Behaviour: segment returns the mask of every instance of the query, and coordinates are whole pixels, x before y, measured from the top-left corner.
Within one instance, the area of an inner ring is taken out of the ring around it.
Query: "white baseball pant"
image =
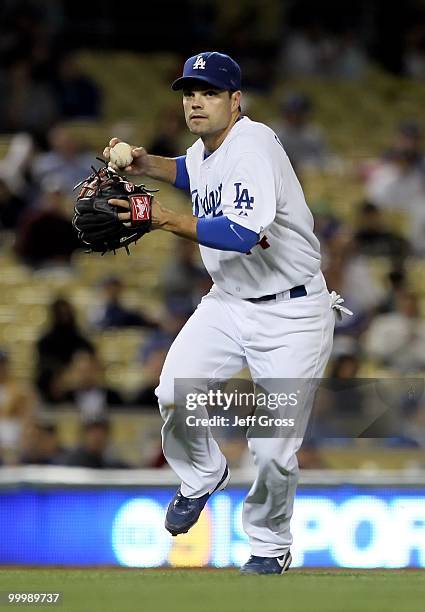
[[[307,296],[290,299],[288,291],[274,301],[254,303],[232,296],[214,286],[182,329],[169,350],[156,391],[164,423],[162,433],[164,454],[169,464],[181,480],[181,493],[187,497],[199,497],[213,489],[223,474],[227,462],[217,443],[206,428],[203,436],[187,436],[184,424],[187,413],[174,407],[174,381],[178,378],[227,380],[248,365],[254,383],[257,379],[301,379],[313,382],[322,377],[331,352],[335,318],[330,296],[321,272],[306,284]],[[291,544],[290,522],[298,476],[298,465],[296,453],[302,442],[302,437],[262,438],[249,438],[248,445],[258,470],[257,476],[244,503],[243,524],[250,541],[252,554],[265,557],[275,557],[284,554]],[[315,391],[300,408],[308,416]]]

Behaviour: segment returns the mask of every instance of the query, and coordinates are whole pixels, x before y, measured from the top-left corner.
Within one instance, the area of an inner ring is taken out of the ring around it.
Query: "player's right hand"
[[[148,154],[144,147],[132,147],[132,152],[133,160],[132,164],[122,169],[120,169],[120,172],[130,175],[143,175],[148,173]],[[103,150],[103,157],[109,161],[110,157],[110,149],[122,140],[118,138],[112,138],[109,142],[108,146]],[[109,166],[112,170],[117,171],[119,170],[115,165],[109,162]]]

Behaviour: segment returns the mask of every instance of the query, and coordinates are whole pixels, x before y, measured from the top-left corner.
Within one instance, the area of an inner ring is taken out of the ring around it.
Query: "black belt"
[[[292,288],[289,291],[290,299],[301,297],[308,295],[306,289],[304,285],[300,285]],[[250,298],[246,300],[252,303],[257,303],[261,302],[275,300],[278,294],[272,294],[254,298]]]

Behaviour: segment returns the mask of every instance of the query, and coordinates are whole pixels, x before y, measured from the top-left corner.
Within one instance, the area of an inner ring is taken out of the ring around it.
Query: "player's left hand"
[[[99,169],[92,167],[93,173],[75,187],[80,189],[75,203],[72,223],[81,241],[90,252],[99,252],[103,254],[125,248],[129,254],[128,246],[134,243],[151,230],[151,210],[153,198],[152,190],[146,189],[144,185],[137,186],[123,178],[105,166]],[[109,203],[110,198],[116,200],[127,209],[125,220],[118,218],[116,207]]]
[[[128,210],[130,209],[130,206],[128,201],[120,199],[116,199],[115,198],[108,200],[108,203],[114,206]],[[124,212],[118,214],[119,219],[123,221],[129,220],[130,218],[130,213]]]
[[[151,229],[157,229],[162,226],[165,222],[166,213],[157,199],[155,197],[152,201],[152,216],[151,220],[152,224]],[[112,198],[108,202],[112,205],[129,211],[130,207],[129,202],[125,200]],[[130,212],[118,212],[118,217],[121,221],[125,222],[130,220]]]

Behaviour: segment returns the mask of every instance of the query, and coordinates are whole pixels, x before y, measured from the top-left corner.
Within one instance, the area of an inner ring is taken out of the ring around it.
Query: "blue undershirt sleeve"
[[[190,193],[190,183],[186,165],[186,156],[181,156],[174,158],[176,162],[176,178],[174,184],[176,188],[183,190]]]
[[[225,215],[212,218],[199,218],[197,225],[197,238],[199,243],[208,247],[220,250],[241,252],[242,253],[248,253],[259,240],[259,236],[257,233],[231,221]]]

